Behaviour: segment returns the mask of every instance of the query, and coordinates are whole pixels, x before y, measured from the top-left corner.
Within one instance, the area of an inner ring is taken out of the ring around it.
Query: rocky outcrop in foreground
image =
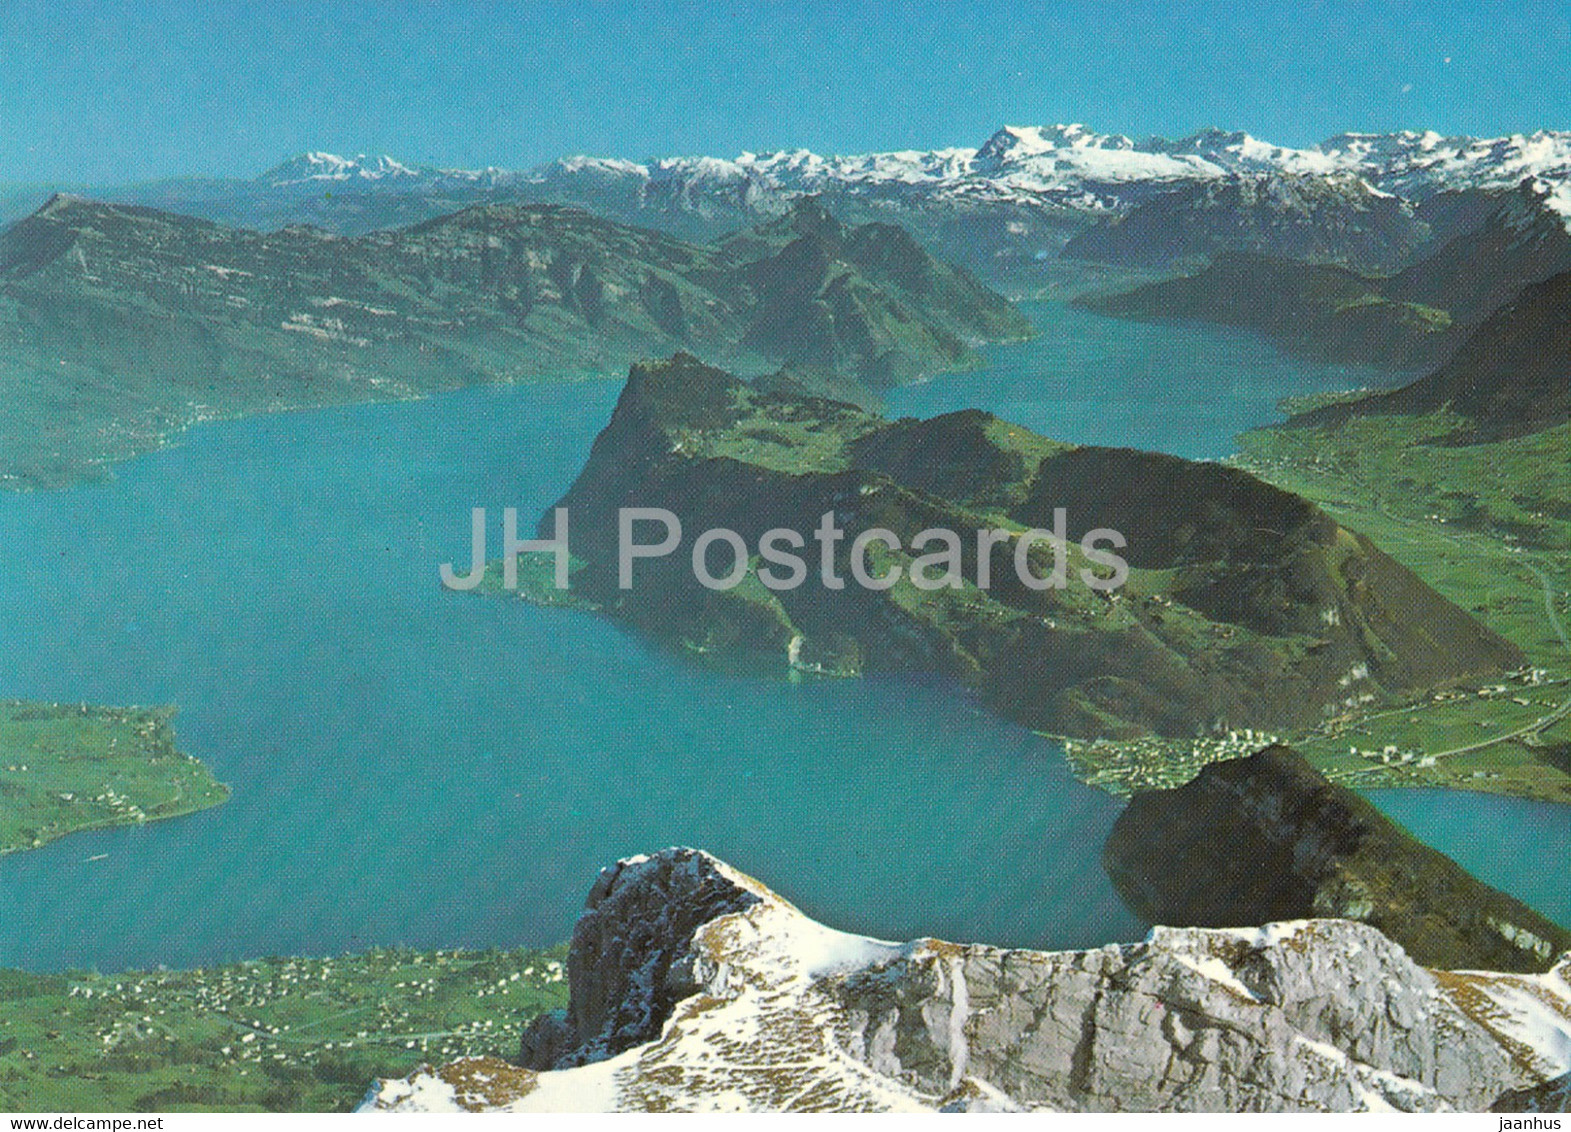
[[[695,850],[674,849],[607,868],[596,884],[572,944],[572,1006],[537,1023],[524,1042],[520,1066],[496,1059],[467,1059],[374,1085],[361,1108],[368,1111],[847,1110],[989,1109],[1291,1111],[1487,1109],[1498,1103],[1542,1102],[1571,1065],[1571,960],[1544,976],[1431,972],[1370,926],[1338,920],[1308,920],[1237,930],[1156,929],[1145,942],[1080,952],[1043,953],[925,940],[895,945],[841,933],[815,923],[756,881]]]
[[[1401,945],[1415,960],[1433,967],[1477,967],[1521,972],[1542,971],[1571,945],[1571,934],[1511,897],[1480,882],[1444,854],[1420,842],[1355,792],[1330,782],[1293,749],[1274,745],[1252,756],[1208,765],[1193,781],[1175,789],[1137,793],[1117,821],[1104,848],[1104,865],[1126,904],[1148,922],[1204,927],[1328,916],[1368,922]]]

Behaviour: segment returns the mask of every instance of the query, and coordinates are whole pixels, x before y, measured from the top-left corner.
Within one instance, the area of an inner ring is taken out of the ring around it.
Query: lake
[[[0,496],[0,696],[108,703],[178,703],[178,742],[235,789],[227,805],[174,821],[82,834],[0,860],[0,965],[42,969],[196,965],[276,953],[332,954],[392,943],[426,947],[544,944],[566,939],[596,870],[619,856],[685,843],[713,851],[836,926],[891,938],[928,934],[1021,946],[1075,947],[1136,938],[1146,929],[1119,904],[1098,862],[1118,801],[1073,779],[1056,745],[991,715],[947,688],[900,680],[779,682],[702,671],[590,615],[442,591],[439,563],[468,564],[469,508],[544,510],[571,482],[615,402],[619,382],[472,390],[415,402],[300,413],[201,426],[172,447],[116,467],[113,480],[57,492]],[[1369,374],[1288,359],[1244,334],[1112,322],[1050,303],[1027,305],[1049,334],[1033,343],[989,351],[990,368],[899,392],[893,410],[924,415],[972,403],[1066,440],[1134,444],[1195,456],[1224,455],[1236,430],[1274,419],[1277,397],[1369,381]],[[1479,832],[1518,827],[1526,803],[1429,791],[1379,802],[1491,881],[1567,920],[1559,854],[1529,855]],[[1567,848],[1571,812],[1545,806],[1532,819]]]
[[[1281,421],[1280,399],[1328,390],[1399,385],[1409,378],[1367,367],[1310,362],[1284,354],[1262,337],[1247,331],[1197,324],[1132,322],[1105,317],[1058,302],[1019,303],[1042,333],[1029,343],[984,348],[985,368],[895,390],[888,399],[887,414],[925,417],[966,408],[982,408],[1046,436],[1079,443],[1162,451],[1194,459],[1217,459],[1234,453],[1233,436],[1250,428]]]

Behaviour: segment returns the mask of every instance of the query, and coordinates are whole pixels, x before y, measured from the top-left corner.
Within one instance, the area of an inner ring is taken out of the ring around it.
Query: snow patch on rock
[[[1367,924],[1312,919],[1240,930],[1155,929],[1144,943],[1048,954],[926,939],[897,945],[820,926],[755,880],[698,851],[677,849],[621,862],[601,874],[574,939],[572,1004],[566,1017],[539,1025],[551,1039],[524,1043],[529,1068],[489,1059],[466,1059],[374,1085],[361,1108],[370,1111],[685,1111],[1146,1110],[1429,1111],[1486,1108],[1505,1093],[1540,1088],[1571,1066],[1571,993],[1566,962],[1545,976],[1427,971]],[[616,1023],[629,1017],[608,996],[631,996],[655,1025],[646,1038],[619,1047]],[[683,990],[673,1001],[660,1000],[661,986]]]

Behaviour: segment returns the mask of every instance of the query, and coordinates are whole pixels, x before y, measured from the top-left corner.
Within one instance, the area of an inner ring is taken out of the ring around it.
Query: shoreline
[[[153,823],[188,816],[227,802],[233,792],[203,763],[177,749],[172,726],[173,709],[70,704],[22,700],[0,700],[0,857],[42,848],[77,833]]]

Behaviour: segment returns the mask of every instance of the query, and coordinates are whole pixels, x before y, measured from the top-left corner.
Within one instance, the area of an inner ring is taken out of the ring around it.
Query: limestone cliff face
[[[675,1004],[701,990],[694,968],[694,936],[702,926],[726,914],[744,912],[762,897],[732,880],[706,856],[686,849],[664,853],[658,865],[650,868],[646,860],[630,858],[602,871],[587,900],[588,910],[575,927],[568,963],[570,985],[576,988],[565,1015],[552,1014],[538,1020],[525,1036],[521,1057],[523,1064],[547,1068],[601,1060],[658,1037]]]
[[[1156,929],[1145,942],[1081,952],[1043,953],[923,940],[894,945],[837,932],[815,923],[757,882],[694,850],[668,850],[603,872],[574,940],[572,1005],[525,1038],[522,1065],[473,1058],[374,1085],[362,1108],[401,1111],[1062,1109],[1227,1111],[1482,1110],[1499,1103],[1544,1103],[1571,1065],[1571,962],[1543,976],[1435,972],[1415,964],[1401,948],[1366,924],[1314,919],[1236,930]]]
[[[1278,745],[1246,758],[1208,765],[1195,780],[1176,789],[1137,794],[1115,825],[1104,850],[1104,864],[1126,903],[1147,921],[1203,927],[1333,915],[1370,923],[1404,947],[1418,961],[1436,967],[1473,967],[1514,971],[1542,971],[1571,943],[1571,934],[1518,901],[1478,881],[1449,858],[1416,840],[1356,793],[1330,783],[1293,750]]]

